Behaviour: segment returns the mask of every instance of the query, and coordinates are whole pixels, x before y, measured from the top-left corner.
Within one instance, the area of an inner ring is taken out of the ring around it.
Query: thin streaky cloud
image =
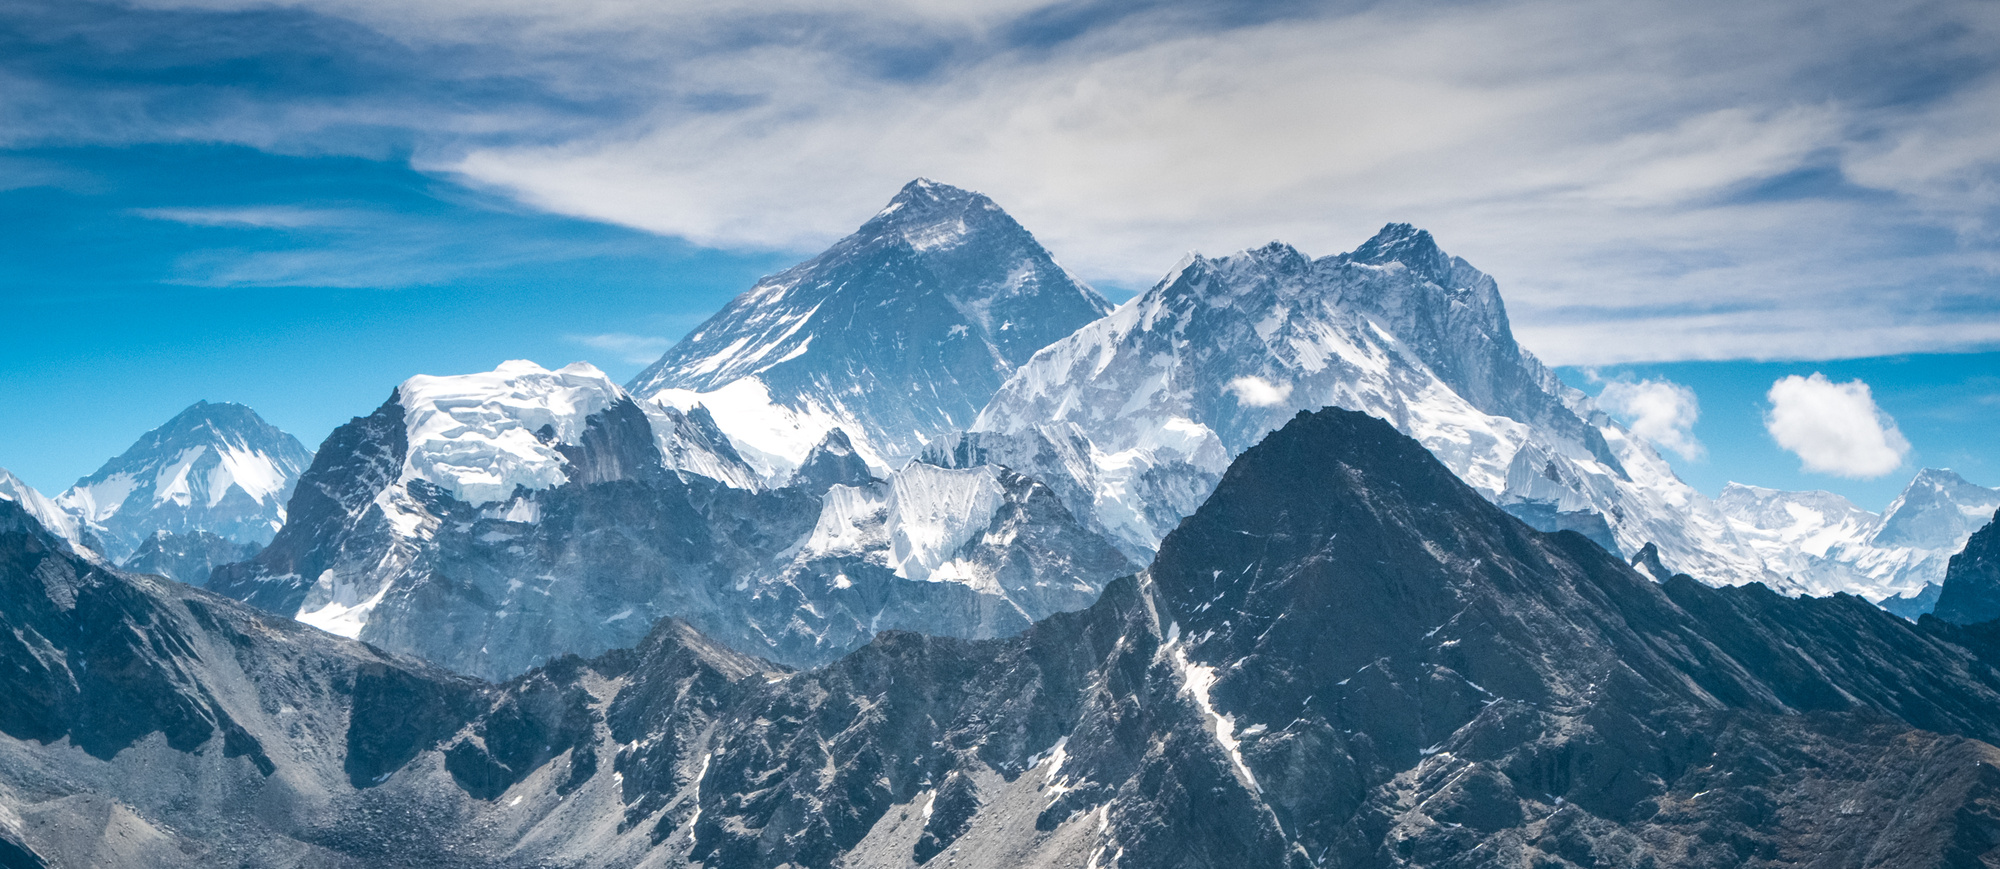
[[[588,335],[565,335],[568,341],[612,354],[619,361],[632,364],[646,364],[657,360],[674,343],[668,338],[657,336],[646,336],[623,333],[604,333]]]

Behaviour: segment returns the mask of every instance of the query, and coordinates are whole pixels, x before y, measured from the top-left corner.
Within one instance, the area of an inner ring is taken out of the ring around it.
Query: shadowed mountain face
[[[1972,534],[1961,551],[1951,558],[1935,612],[1938,618],[1958,624],[1976,624],[2000,619],[2000,511],[1980,530]]]
[[[1465,486],[1421,446],[1358,412],[1301,414],[1232,463],[1208,502],[1167,538],[1150,570],[1113,583],[1090,609],[1051,617],[1008,640],[966,641],[892,632],[822,669],[789,672],[725,651],[677,621],[662,621],[636,649],[555,663],[492,689],[384,658],[378,676],[341,676],[357,646],[334,638],[264,628],[232,607],[212,625],[174,617],[175,641],[138,618],[113,617],[151,647],[191,647],[164,697],[250,733],[273,768],[263,777],[248,751],[227,758],[225,727],[85,755],[40,745],[52,729],[0,739],[0,817],[44,818],[87,797],[115,807],[91,834],[23,823],[3,832],[55,862],[106,853],[113,834],[142,822],[171,846],[182,836],[212,864],[251,844],[328,865],[1008,866],[1648,866],[1837,865],[1855,854],[1881,866],[1977,866],[2000,842],[2000,657],[1991,628],[1898,620],[1858,598],[1786,599],[1757,586],[1715,589],[1681,576],[1657,584],[1577,534],[1535,532]],[[35,636],[57,637],[61,596],[40,565],[0,562]],[[179,762],[204,801],[169,800],[116,773]],[[351,726],[294,738],[269,725],[288,714]],[[163,607],[160,589],[104,574],[136,603],[124,613]],[[64,633],[17,661],[60,660],[86,642]],[[289,684],[353,678],[315,701]],[[269,660],[248,680],[220,662]],[[332,830],[313,807],[337,807],[350,824]]]

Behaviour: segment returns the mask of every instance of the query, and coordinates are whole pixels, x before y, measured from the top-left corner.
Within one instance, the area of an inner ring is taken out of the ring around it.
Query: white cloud
[[[778,3],[492,0],[280,0],[280,4],[362,22],[437,68],[412,86],[375,101],[320,93],[273,106],[252,91],[213,102],[231,114],[208,119],[93,95],[88,113],[58,83],[0,80],[0,141],[87,140],[165,116],[175,124],[156,135],[307,151],[339,147],[338,129],[411,129],[418,163],[552,211],[623,224],[725,248],[812,252],[865,220],[900,184],[920,174],[990,193],[1086,279],[1147,284],[1190,247],[1219,254],[1281,238],[1317,255],[1350,249],[1389,220],[1414,222],[1500,281],[1524,343],[1557,365],[1695,358],[1826,358],[1999,344],[2000,167],[1993,100],[2000,91],[2000,6],[1962,0],[1885,0],[1878,4],[1640,0],[1608,6],[1551,0],[1333,5],[1246,27],[1211,4],[1167,2],[1095,17],[1071,39],[1023,42],[1019,27],[1097,6],[1018,0],[965,3],[782,0]],[[265,8],[270,0],[144,0],[171,10]],[[896,57],[922,55],[916,72],[884,72]]]
[[[1664,379],[1663,380],[1614,381],[1607,384],[1596,400],[1607,411],[1627,422],[1633,432],[1656,445],[1672,451],[1687,460],[1699,461],[1707,456],[1705,446],[1693,435],[1692,428],[1699,418],[1699,406],[1696,395],[1690,387]]]
[[[1228,391],[1234,393],[1240,405],[1254,407],[1272,407],[1284,404],[1293,390],[1293,384],[1275,385],[1263,378],[1255,376],[1243,376],[1231,380],[1225,387]]]
[[[1767,396],[1771,406],[1765,417],[1766,428],[1779,445],[1802,458],[1804,470],[1860,479],[1880,477],[1900,467],[1910,447],[1891,417],[1875,405],[1869,385],[1860,380],[1837,384],[1816,372],[1809,377],[1789,376],[1774,382]]]
[[[622,362],[637,364],[647,364],[657,360],[674,343],[664,337],[635,335],[623,333],[605,333],[593,335],[573,335],[565,336],[567,340],[610,353]]]

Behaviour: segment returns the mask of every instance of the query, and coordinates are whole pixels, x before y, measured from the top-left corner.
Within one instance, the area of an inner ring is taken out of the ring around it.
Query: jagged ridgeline
[[[1332,405],[1373,411],[1421,441],[1484,496],[1541,529],[1573,528],[1623,556],[1655,543],[1665,564],[1716,584],[1775,577],[1705,498],[1678,480],[1654,451],[1565,386],[1514,341],[1495,283],[1412,226],[1392,225],[1352,253],[1313,259],[1280,244],[1222,259],[1191,258],[1147,293],[1111,313],[988,197],[920,180],[827,253],[759,282],[624,388],[583,363],[552,371],[521,361],[482,374],[411,378],[380,409],[335,431],[305,475],[284,530],[256,557],[214,571],[213,588],[277,613],[484,678],[505,679],[565,653],[592,655],[637,643],[659,617],[680,617],[735,650],[802,667],[826,663],[892,628],[977,639],[1006,636],[1045,616],[1086,607],[1109,581],[1150,561],[1163,535],[1202,503],[1231,459],[1297,412]]]
[[[1201,508],[1162,542],[1157,560],[1080,612],[1051,616],[1012,638],[972,641],[890,632],[821,669],[792,671],[729,651],[676,620],[662,620],[635,649],[561,660],[500,685],[480,683],[257,612],[210,593],[92,567],[12,502],[0,506],[0,692],[37,703],[0,705],[0,849],[14,865],[642,866],[1096,866],[1820,865],[1866,853],[1883,866],[1980,866],[1999,841],[2000,652],[1994,628],[1901,620],[1857,598],[1787,599],[1758,586],[1715,589],[1682,576],[1655,583],[1577,533],[1540,533],[1499,509],[1391,425],[1356,412],[1301,414],[1234,461]]]

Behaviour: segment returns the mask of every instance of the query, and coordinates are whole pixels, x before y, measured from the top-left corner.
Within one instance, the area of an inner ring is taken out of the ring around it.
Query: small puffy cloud
[[[1698,461],[1706,457],[1705,447],[1691,432],[1699,417],[1699,406],[1696,395],[1690,387],[1664,379],[1647,381],[1614,381],[1607,384],[1598,398],[1599,406],[1626,422],[1635,434],[1688,460]]]
[[[621,333],[605,333],[593,335],[571,335],[567,337],[570,341],[610,353],[621,361],[636,364],[643,364],[655,361],[670,347],[672,342],[665,338],[656,336],[644,336]]]
[[[1251,376],[1244,376],[1233,379],[1226,385],[1226,389],[1235,395],[1240,405],[1252,407],[1273,407],[1282,405],[1287,401],[1292,391],[1292,384],[1275,385],[1261,377]]]
[[[1767,396],[1771,406],[1765,417],[1766,428],[1779,445],[1801,457],[1804,470],[1854,478],[1878,478],[1900,467],[1910,447],[1891,417],[1875,405],[1869,385],[1860,380],[1835,384],[1818,372],[1809,377],[1789,376],[1774,382]]]

